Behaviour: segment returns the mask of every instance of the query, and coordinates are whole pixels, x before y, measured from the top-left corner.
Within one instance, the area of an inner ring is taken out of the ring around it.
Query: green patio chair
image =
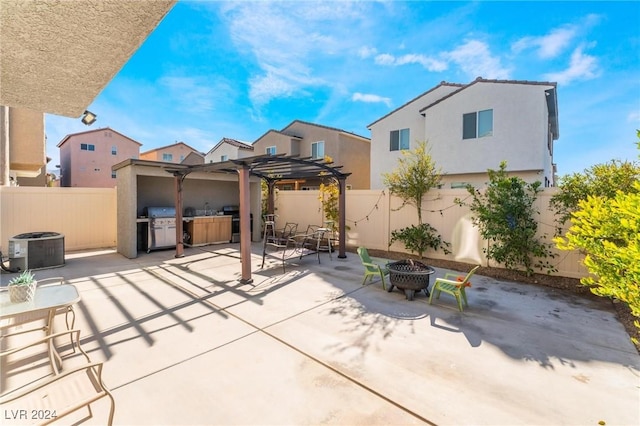
[[[455,297],[460,311],[463,311],[462,301],[466,307],[468,306],[465,288],[471,285],[469,281],[472,275],[476,272],[480,265],[473,268],[463,279],[456,273],[446,273],[444,278],[437,278],[433,286],[429,299],[429,304],[431,304],[433,297],[439,298],[441,292],[444,292]]]
[[[374,276],[380,275],[381,280],[383,289],[386,290],[386,286],[384,276],[389,274],[389,270],[386,266],[382,266],[372,261],[365,247],[359,247],[357,251],[360,257],[362,264],[365,269],[364,277],[362,285],[366,285],[365,284],[368,277],[372,281]]]

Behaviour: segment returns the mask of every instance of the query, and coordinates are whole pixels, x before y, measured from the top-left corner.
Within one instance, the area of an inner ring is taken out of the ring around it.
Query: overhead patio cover
[[[338,225],[339,237],[338,246],[339,258],[346,258],[345,231],[345,201],[346,179],[351,173],[340,172],[341,166],[332,166],[333,163],[322,158],[315,159],[308,157],[288,156],[284,154],[275,155],[262,155],[244,158],[228,160],[223,162],[174,167],[167,167],[166,171],[173,174],[176,179],[176,231],[177,235],[176,256],[183,257],[182,224],[182,182],[187,175],[193,172],[227,173],[232,172],[239,174],[240,199],[240,239],[242,270],[242,277],[241,282],[251,283],[250,217],[249,177],[252,175],[263,179],[267,182],[269,190],[267,209],[270,214],[274,212],[274,191],[275,183],[281,180],[317,178],[334,178],[338,181],[339,189],[339,221]]]

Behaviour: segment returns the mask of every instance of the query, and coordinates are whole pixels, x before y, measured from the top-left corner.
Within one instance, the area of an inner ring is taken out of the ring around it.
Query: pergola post
[[[250,219],[250,167],[242,166],[238,168],[239,177],[240,221],[240,250],[242,269],[240,282],[243,284],[249,284],[253,282],[251,272],[251,242]]]
[[[275,206],[275,188],[276,182],[273,180],[268,179],[270,180],[266,180],[268,188],[267,209],[267,213],[270,214],[274,214]]]
[[[338,258],[346,258],[346,244],[345,242],[346,234],[345,218],[346,214],[346,179],[347,178],[343,177],[338,178],[339,188],[339,251]]]
[[[175,199],[176,221],[175,225],[176,233],[176,250],[175,257],[177,258],[184,257],[183,224],[183,182],[186,175],[176,173],[174,174],[175,192]]]

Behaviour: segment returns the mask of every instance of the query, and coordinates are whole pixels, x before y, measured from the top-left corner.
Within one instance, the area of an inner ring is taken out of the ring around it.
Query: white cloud
[[[353,2],[300,2],[290,3],[261,1],[263,2],[228,2],[221,7],[223,17],[228,23],[232,40],[245,55],[253,56],[260,71],[249,78],[251,103],[258,108],[275,98],[303,93],[306,87],[316,86],[331,86],[334,82],[319,71],[321,58],[357,50],[354,45],[363,45],[362,40],[347,35],[354,25],[348,25],[355,19],[363,19],[362,9],[370,6],[365,3]],[[376,54],[370,48],[360,50],[359,55]]]
[[[476,40],[471,40],[451,51],[446,53],[444,56],[454,63],[458,65],[469,77],[474,78],[479,76],[489,79],[510,79],[510,70],[502,66],[499,58],[491,55],[489,48],[486,43]]]
[[[511,47],[513,52],[518,53],[527,49],[535,49],[539,57],[543,59],[551,59],[558,56],[569,48],[572,42],[588,29],[598,24],[601,19],[600,15],[590,14],[580,19],[580,23],[574,24],[568,24],[552,30],[545,35],[536,37],[532,36],[523,37],[515,42]]]
[[[600,72],[597,59],[593,56],[583,53],[584,46],[580,46],[572,52],[569,66],[566,70],[558,72],[545,74],[545,78],[550,81],[554,81],[560,84],[568,84],[576,80],[587,80],[595,78],[599,76]]]
[[[377,51],[378,50],[374,47],[362,46],[358,51],[358,56],[363,59],[369,58],[370,57],[376,55]]]
[[[394,65],[395,63],[395,57],[389,54],[384,53],[386,54],[380,54],[376,56],[374,60],[376,64],[383,65]]]
[[[387,107],[391,107],[391,100],[390,98],[372,94],[365,94],[357,92],[352,95],[352,101],[356,101],[368,103],[384,103]]]
[[[627,119],[628,122],[635,122],[640,123],[640,110],[635,110],[637,111],[633,111],[628,114]]]
[[[515,42],[512,46],[512,50],[517,53],[529,48],[536,48],[538,56],[544,59],[554,58],[564,51],[570,44],[576,35],[576,31],[575,27],[565,27],[563,28],[555,29],[545,36],[537,37],[524,37]]]
[[[397,66],[409,64],[419,64],[429,71],[439,72],[447,69],[447,63],[421,54],[408,54],[397,57],[386,53],[375,56],[375,63],[379,65],[393,66]]]

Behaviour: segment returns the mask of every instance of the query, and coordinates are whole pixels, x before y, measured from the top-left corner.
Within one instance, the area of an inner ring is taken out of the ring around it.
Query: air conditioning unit
[[[32,232],[17,235],[9,239],[9,268],[13,270],[30,270],[64,266],[65,262],[64,253],[64,235],[53,232]]]

